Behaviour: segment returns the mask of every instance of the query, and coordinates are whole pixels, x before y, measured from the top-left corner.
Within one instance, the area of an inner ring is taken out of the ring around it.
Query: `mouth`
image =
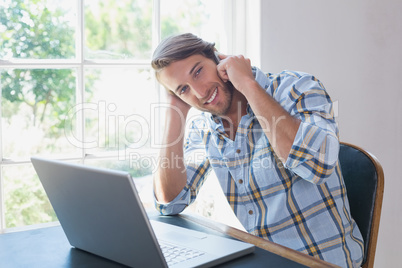
[[[214,92],[213,93],[209,99],[205,102],[205,104],[209,104],[214,101],[217,95],[218,88],[215,88]]]

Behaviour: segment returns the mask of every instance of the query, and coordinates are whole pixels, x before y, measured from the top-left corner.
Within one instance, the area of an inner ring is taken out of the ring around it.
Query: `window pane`
[[[149,59],[151,54],[152,34],[152,10],[153,0],[92,0],[85,2],[85,24],[86,46],[85,57],[91,59]]]
[[[192,0],[178,0],[174,1],[166,0],[161,0],[161,35],[162,39],[174,34],[178,34],[190,32],[210,42],[215,42],[217,47],[225,50],[227,49],[220,47],[224,44],[226,44],[225,37],[226,39],[224,24],[225,15],[224,0],[200,0],[196,1]]]
[[[76,5],[74,1],[38,0],[39,1],[23,0],[0,0],[0,59],[20,58],[39,59],[67,59],[75,57],[75,39]]]
[[[4,181],[5,207],[5,216],[6,228],[16,227],[54,221],[57,221],[57,218],[41,184],[31,164],[26,164],[22,165],[11,165],[3,166],[1,170]]]
[[[77,150],[66,138],[65,133],[66,116],[71,108],[75,106],[75,71],[70,69],[15,69],[1,71],[0,85],[2,98],[1,99],[3,154],[5,158],[19,159],[22,158],[26,159],[35,154],[66,154],[74,152]]]
[[[93,85],[90,87],[86,84],[85,111],[85,123],[86,145],[87,153],[96,154],[113,151],[120,153],[119,158],[124,157],[129,154],[129,150],[143,150],[150,147],[152,142],[150,132],[158,122],[153,118],[152,105],[158,102],[158,98],[154,85],[153,74],[149,69],[145,69],[130,67],[118,67],[114,68],[103,68],[99,69],[89,68],[85,70],[85,76],[87,81],[93,80]]]
[[[74,52],[84,50],[85,59],[128,59],[142,64],[144,60],[148,63],[152,53],[152,36],[153,0],[84,0],[84,24],[77,27],[77,6],[81,1],[35,0],[0,0],[0,59],[42,59],[37,61],[12,62],[14,69],[0,65],[1,126],[2,156],[17,161],[12,163],[6,160],[0,167],[4,207],[7,228],[57,220],[32,166],[24,163],[34,154],[56,158],[74,158],[86,164],[128,171],[134,178],[135,184],[146,207],[152,207],[152,173],[155,169],[163,129],[161,125],[166,107],[160,100],[164,98],[163,88],[156,88],[153,71],[146,67],[134,67],[127,65],[118,65],[119,61],[110,61],[101,66],[96,66],[97,62],[78,59]],[[216,44],[218,49],[225,51],[226,35],[223,0],[161,0],[162,39],[171,34],[190,32]],[[79,61],[75,69],[65,65],[58,67],[52,59],[75,59]],[[84,31],[84,49],[76,40],[76,35]],[[85,92],[77,88],[81,80],[82,67]],[[109,155],[116,156],[112,161]]]

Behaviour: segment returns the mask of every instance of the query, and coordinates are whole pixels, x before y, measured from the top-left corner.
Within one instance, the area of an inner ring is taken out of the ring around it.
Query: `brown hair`
[[[181,60],[193,55],[198,54],[202,55],[213,60],[218,63],[214,53],[215,49],[215,43],[211,43],[207,42],[196,36],[190,33],[186,33],[184,34],[171,36],[163,40],[158,46],[155,50],[153,56],[151,64],[153,69],[155,70],[156,77],[159,81],[158,73],[163,69],[173,62]]]

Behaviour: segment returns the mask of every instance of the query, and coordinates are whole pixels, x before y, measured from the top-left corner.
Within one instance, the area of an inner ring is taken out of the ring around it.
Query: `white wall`
[[[402,249],[402,177],[399,170],[402,165],[402,87],[400,81],[402,77],[402,1],[396,0],[375,1],[371,0],[341,0],[335,1],[313,0],[283,0],[279,1],[261,0],[261,36],[262,69],[268,72],[276,72],[286,69],[304,71],[314,74],[324,83],[333,100],[338,103],[338,118],[341,140],[359,145],[371,152],[379,159],[383,166],[385,174],[385,188],[381,222],[376,256],[375,267],[399,267]]]

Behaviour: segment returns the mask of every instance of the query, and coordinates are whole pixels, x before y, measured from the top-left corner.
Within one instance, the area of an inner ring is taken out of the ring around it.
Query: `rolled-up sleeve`
[[[337,164],[339,151],[338,128],[335,119],[333,103],[321,82],[313,76],[305,73],[285,71],[278,76],[270,77],[270,84],[267,88],[267,93],[272,95],[292,116],[301,120],[301,122],[290,152],[284,164],[286,168],[290,170],[302,178],[316,184],[322,184],[332,173]]]
[[[317,127],[317,126],[302,122],[300,126],[292,147],[291,151],[286,161],[285,166],[304,179],[316,184],[321,184],[332,174],[337,162],[339,150],[339,144],[338,139],[335,134]]]
[[[175,199],[168,203],[162,203],[158,202],[154,194],[154,200],[156,209],[163,215],[174,215],[178,214],[184,210],[188,205],[190,203],[189,200],[190,194],[189,196],[189,191],[187,191],[183,189]]]

